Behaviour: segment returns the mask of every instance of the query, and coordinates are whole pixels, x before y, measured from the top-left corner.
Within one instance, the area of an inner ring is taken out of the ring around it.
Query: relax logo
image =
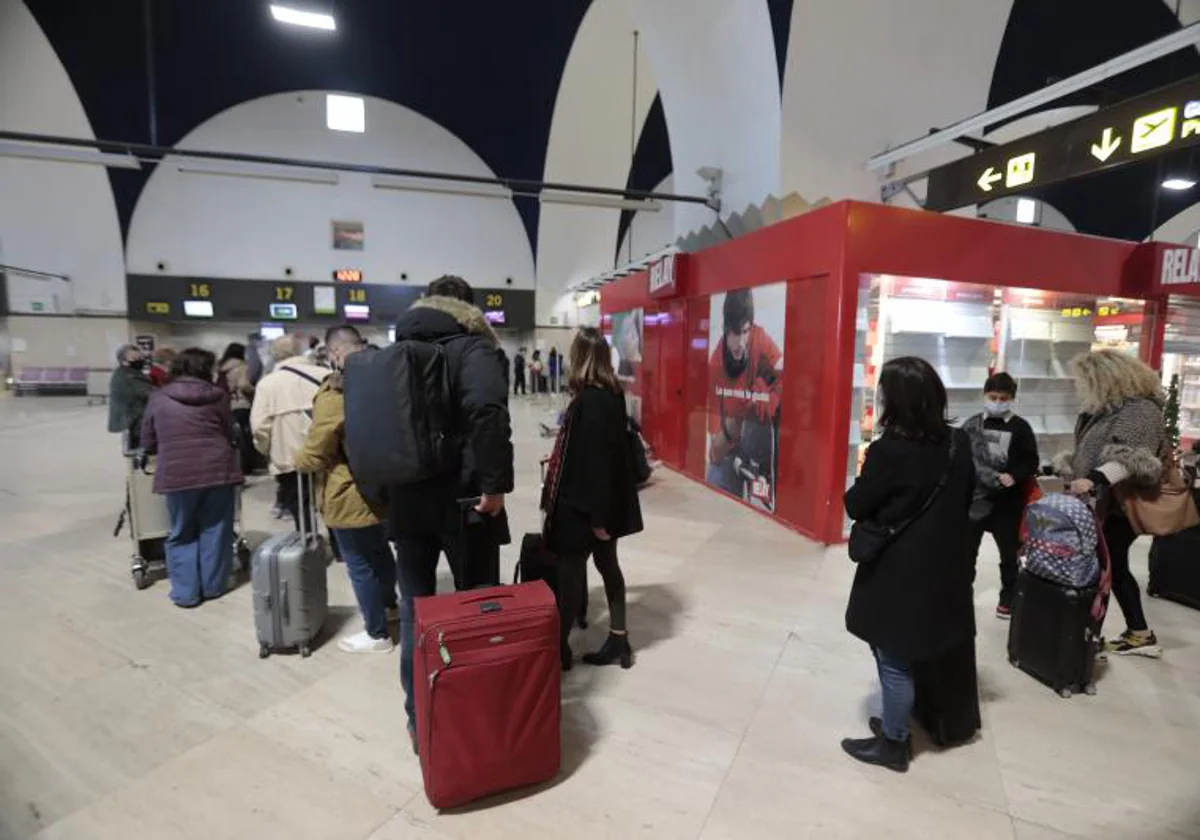
[[[1160,285],[1167,286],[1198,283],[1200,279],[1200,251],[1188,248],[1177,248],[1163,251],[1163,256],[1160,280]]]

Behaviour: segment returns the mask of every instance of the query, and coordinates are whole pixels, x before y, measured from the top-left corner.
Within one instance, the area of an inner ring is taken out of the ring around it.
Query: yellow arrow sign
[[[1103,132],[1100,144],[1092,144],[1090,154],[1102,162],[1106,161],[1118,148],[1123,140],[1120,136],[1113,137],[1113,128],[1105,128]]]
[[[988,167],[980,177],[977,182],[978,186],[985,192],[990,192],[993,188],[994,183],[1003,179],[1003,174],[996,171],[994,167]]]

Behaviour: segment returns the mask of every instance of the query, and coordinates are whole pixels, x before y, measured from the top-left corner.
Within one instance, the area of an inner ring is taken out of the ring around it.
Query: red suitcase
[[[561,664],[559,654],[559,619],[553,594],[543,581],[421,598],[415,601],[414,691],[419,754],[427,798],[438,809],[452,808],[497,792],[549,780],[558,773],[561,755]]]

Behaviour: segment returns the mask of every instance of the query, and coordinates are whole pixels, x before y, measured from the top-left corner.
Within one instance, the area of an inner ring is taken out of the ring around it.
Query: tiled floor
[[[941,754],[918,742],[918,758],[907,777],[857,765],[840,754],[838,739],[864,733],[866,716],[877,702],[870,655],[842,626],[851,567],[842,549],[824,550],[687,480],[668,475],[643,494],[648,532],[622,545],[637,665],[633,670],[576,668],[565,681],[565,773],[555,785],[460,814],[439,817],[425,800],[404,731],[395,656],[354,658],[327,644],[310,659],[282,656],[258,661],[246,588],[193,612],[171,607],[162,584],[135,592],[127,572],[128,540],[110,535],[123,490],[115,439],[104,433],[105,410],[75,400],[1,399],[0,412],[0,838],[259,838],[372,840],[526,838],[902,838],[1175,840],[1200,837],[1200,614],[1166,602],[1149,602],[1150,617],[1169,653],[1163,661],[1117,660],[1104,672],[1097,696],[1064,701],[1006,664],[1005,626],[990,616],[996,585],[994,554],[983,560],[978,590],[980,679],[985,699],[983,737],[966,747]],[[510,501],[518,533],[535,523],[536,459],[548,447],[532,433],[542,410],[526,402],[516,409],[520,489]],[[271,486],[259,483],[246,494],[246,526],[257,534],[279,526],[265,515]],[[341,566],[330,569],[336,614],[353,627],[352,598]],[[594,625],[577,649],[598,643],[604,632],[598,579],[593,581]],[[1144,578],[1146,546],[1139,545],[1137,571]]]

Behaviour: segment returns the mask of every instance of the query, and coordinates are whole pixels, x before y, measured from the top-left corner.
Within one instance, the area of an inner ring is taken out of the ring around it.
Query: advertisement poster
[[[783,374],[783,355],[787,285],[783,282],[715,295],[711,298],[709,340],[710,346],[706,482],[762,509],[775,512],[775,492],[778,467],[778,442]]]
[[[625,390],[628,415],[640,426],[642,422],[642,405],[640,380],[643,358],[644,311],[640,307],[629,311],[613,314],[611,324],[611,333],[609,337],[613,367]]]

